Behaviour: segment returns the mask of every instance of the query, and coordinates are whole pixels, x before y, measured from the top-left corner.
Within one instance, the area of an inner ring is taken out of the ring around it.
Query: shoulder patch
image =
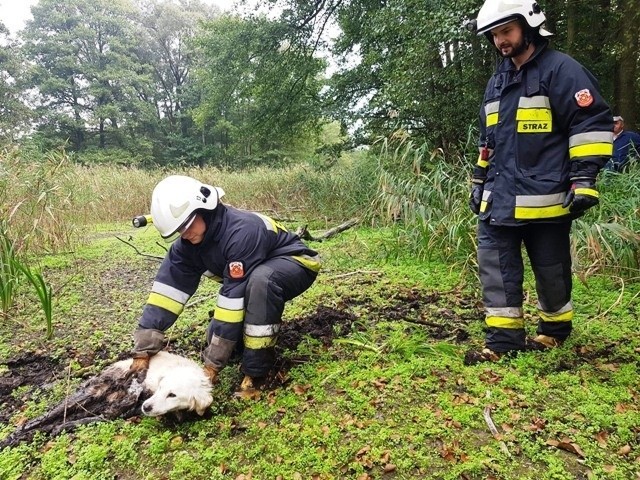
[[[243,263],[238,261],[234,261],[229,263],[228,268],[229,266],[229,273],[230,277],[235,279],[239,279],[244,277],[244,272]]]
[[[594,99],[589,89],[583,89],[577,92],[576,92],[574,96],[579,107],[588,107],[593,103]]]

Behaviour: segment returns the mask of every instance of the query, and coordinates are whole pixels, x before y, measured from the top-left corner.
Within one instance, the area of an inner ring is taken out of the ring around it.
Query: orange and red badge
[[[576,92],[574,96],[578,105],[579,106],[584,108],[589,106],[593,103],[594,99],[589,89],[583,89],[577,92]]]
[[[235,261],[229,263],[229,274],[231,278],[238,279],[243,278],[244,274],[243,262]]]

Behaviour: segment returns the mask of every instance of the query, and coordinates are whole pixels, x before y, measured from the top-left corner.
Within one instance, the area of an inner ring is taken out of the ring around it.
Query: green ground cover
[[[337,325],[331,343],[308,337],[293,350],[280,353],[291,362],[282,385],[262,392],[260,400],[240,401],[231,395],[242,374],[233,365],[223,371],[222,382],[214,388],[215,402],[204,419],[177,424],[150,418],[119,420],[94,424],[50,438],[40,434],[31,442],[0,450],[0,478],[5,479],[473,479],[640,479],[640,408],[638,303],[639,283],[596,274],[575,282],[574,301],[577,313],[574,334],[564,346],[551,352],[530,352],[489,365],[463,366],[464,351],[482,345],[483,325],[478,282],[471,264],[424,263],[398,253],[394,228],[354,228],[324,242],[310,242],[323,256],[324,269],[314,287],[286,307],[285,321],[296,322],[323,311],[349,315],[348,330]],[[60,400],[77,385],[129,351],[132,332],[158,265],[157,260],[139,254],[164,255],[153,229],[134,230],[110,225],[91,235],[91,241],[73,251],[42,258],[43,273],[54,292],[53,338],[45,341],[46,327],[41,309],[27,291],[17,290],[15,314],[0,321],[0,357],[8,360],[25,354],[43,356],[58,367],[47,385],[24,385],[11,392],[11,413],[0,426],[0,439]],[[174,347],[194,359],[202,349],[206,323],[217,288],[212,282],[203,285],[169,334]],[[527,321],[533,334],[535,298],[534,280],[527,276]],[[2,363],[0,376],[10,370],[9,362]],[[494,422],[498,434],[492,435],[487,420]]]

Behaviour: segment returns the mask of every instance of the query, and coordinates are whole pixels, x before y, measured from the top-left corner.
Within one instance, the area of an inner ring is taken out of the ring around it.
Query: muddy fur
[[[211,385],[198,364],[188,359],[166,352],[160,352],[151,358],[150,367],[142,384],[135,377],[126,375],[131,364],[131,359],[120,361],[106,368],[101,374],[86,381],[72,394],[44,414],[24,424],[6,438],[0,441],[0,448],[15,445],[22,441],[29,441],[37,431],[53,435],[72,430],[78,426],[98,421],[105,421],[120,418],[129,418],[140,415],[146,402],[152,401],[144,407],[145,414],[153,416],[175,413],[192,410],[202,416],[212,402]]]

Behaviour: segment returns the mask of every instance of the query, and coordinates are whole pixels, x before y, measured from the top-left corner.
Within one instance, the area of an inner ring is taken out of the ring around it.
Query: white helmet
[[[517,19],[523,19],[532,29],[538,29],[540,36],[549,36],[553,35],[542,27],[546,18],[537,2],[530,0],[486,0],[479,12],[476,21],[476,31],[478,35],[486,33],[492,29],[510,22]]]
[[[198,210],[213,210],[217,207],[224,192],[222,188],[204,184],[197,180],[187,176],[173,175],[164,179],[157,184],[152,193],[151,214],[153,223],[164,239],[170,239],[178,230],[192,221],[194,213]]]

